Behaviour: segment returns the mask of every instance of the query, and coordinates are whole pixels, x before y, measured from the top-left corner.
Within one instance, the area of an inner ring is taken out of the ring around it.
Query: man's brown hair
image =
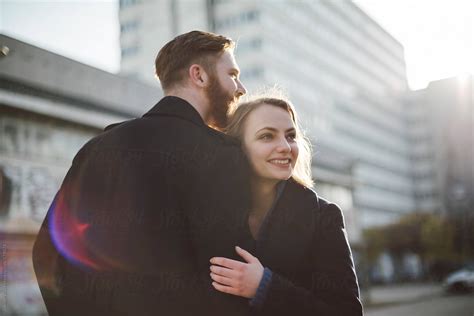
[[[156,75],[160,80],[163,90],[166,90],[185,79],[188,68],[194,63],[199,64],[204,67],[205,71],[210,72],[214,71],[215,60],[225,51],[234,48],[235,44],[230,38],[212,33],[201,31],[192,31],[178,36],[166,44],[159,52],[156,58],[155,63]]]

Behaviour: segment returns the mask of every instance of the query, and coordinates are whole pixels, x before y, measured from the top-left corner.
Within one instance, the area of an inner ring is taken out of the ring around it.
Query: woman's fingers
[[[259,260],[248,252],[236,246],[236,250],[239,255],[247,261],[246,263],[222,257],[213,257],[210,261],[212,264],[210,268],[211,272],[210,274],[213,281],[212,283],[215,289],[225,293],[250,298],[254,297],[262,277],[264,269]]]
[[[234,270],[219,266],[213,265],[211,265],[210,270],[214,273],[218,275],[224,276],[230,278],[234,278],[238,276],[238,272],[234,271]]]
[[[238,261],[222,257],[214,257],[210,259],[210,262],[213,264],[222,266],[230,269],[237,270],[242,269],[244,266],[246,264],[239,261]]]
[[[237,289],[234,288],[229,286],[222,285],[216,282],[212,282],[212,284],[216,290],[220,291],[224,293],[235,295],[236,295],[240,296]]]
[[[233,287],[235,282],[232,278],[230,278],[215,274],[216,273],[211,272],[210,274],[213,281],[214,281],[220,284],[228,286]]]

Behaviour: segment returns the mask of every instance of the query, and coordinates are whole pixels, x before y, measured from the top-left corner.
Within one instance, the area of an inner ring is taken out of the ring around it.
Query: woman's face
[[[295,140],[296,136],[295,126],[289,113],[284,109],[268,104],[263,104],[249,114],[246,119],[243,132],[243,144],[244,150],[248,157],[255,176],[264,180],[274,180],[276,181],[285,180],[291,177],[298,155],[298,147]]]

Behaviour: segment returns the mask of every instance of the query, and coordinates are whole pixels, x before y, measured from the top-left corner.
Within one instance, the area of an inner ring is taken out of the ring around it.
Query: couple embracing
[[[236,104],[247,91],[239,79],[240,71],[233,54],[234,42],[227,37],[200,31],[194,31],[178,36],[163,47],[156,58],[156,72],[166,96],[142,117],[107,127],[104,132],[89,141],[77,154],[46,216],[33,249],[33,263],[49,315],[362,315],[358,286],[342,213],[338,206],[317,196],[312,187],[310,147],[299,126],[295,109],[288,99],[269,95]]]

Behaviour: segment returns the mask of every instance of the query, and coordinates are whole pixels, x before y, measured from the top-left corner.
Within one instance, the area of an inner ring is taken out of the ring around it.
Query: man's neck
[[[203,96],[197,91],[190,89],[183,88],[179,89],[176,89],[165,92],[165,96],[173,96],[178,97],[188,102],[192,106],[194,107],[201,117],[206,124],[208,124],[210,120],[209,106],[207,100],[204,100]]]

